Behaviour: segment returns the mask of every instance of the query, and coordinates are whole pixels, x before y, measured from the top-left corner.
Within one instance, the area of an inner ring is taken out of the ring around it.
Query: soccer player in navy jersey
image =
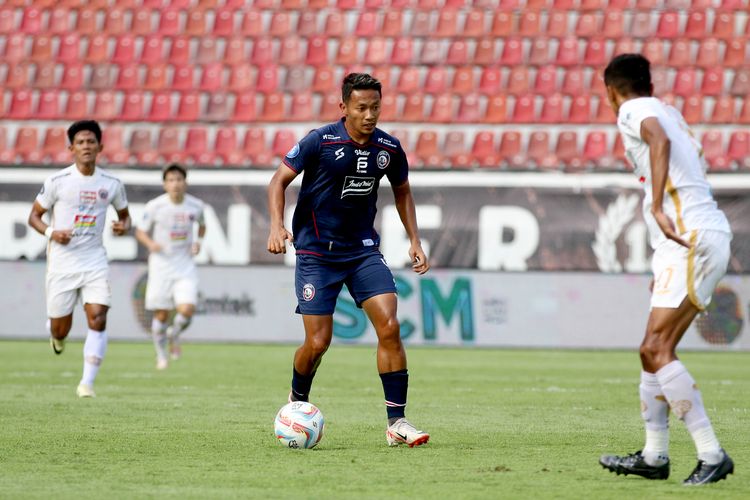
[[[414,201],[409,184],[407,159],[398,139],[376,128],[381,106],[381,83],[366,73],[351,73],[345,77],[342,87],[341,120],[312,131],[289,151],[269,183],[268,196],[271,225],[267,248],[273,254],[286,253],[286,242],[293,243],[296,250],[295,286],[298,303],[297,312],[303,316],[306,340],[295,352],[290,400],[308,401],[312,382],[323,355],[331,343],[333,331],[333,315],[338,295],[345,284],[358,306],[364,309],[375,329],[378,338],[377,365],[384,391],[388,420],[386,438],[390,447],[404,443],[411,447],[425,444],[430,435],[414,427],[405,418],[408,382],[406,355],[400,336],[395,281],[379,249],[379,236],[374,227],[378,187],[382,176],[387,176],[392,188],[398,212],[410,241],[409,254],[416,274],[428,272],[429,264],[419,238]],[[285,189],[300,172],[304,175],[293,219],[293,235],[284,226]]]

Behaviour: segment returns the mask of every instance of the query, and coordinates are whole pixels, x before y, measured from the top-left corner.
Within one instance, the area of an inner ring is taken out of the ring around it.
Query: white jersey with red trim
[[[683,117],[675,108],[654,97],[640,97],[625,101],[619,108],[617,125],[622,136],[626,155],[634,167],[635,172],[644,188],[643,213],[649,232],[651,245],[654,249],[666,239],[651,213],[653,198],[649,145],[641,138],[641,124],[646,118],[656,117],[670,141],[669,171],[663,199],[663,211],[674,221],[678,234],[684,234],[695,229],[705,229],[732,232],[723,211],[719,210],[706,177],[707,167],[700,142],[694,137]]]
[[[160,252],[152,252],[149,256],[149,275],[157,274],[166,277],[182,277],[191,275],[196,270],[192,253],[195,225],[204,226],[204,203],[199,199],[186,193],[181,203],[172,202],[168,194],[164,193],[146,204],[143,216],[138,225],[138,229],[148,233],[153,228],[152,238],[161,248]]]
[[[97,270],[108,267],[107,255],[103,243],[103,237],[107,209],[110,204],[117,210],[125,209],[128,204],[124,186],[120,180],[103,169],[96,167],[92,175],[86,176],[73,164],[46,179],[41,190],[36,199],[40,206],[50,212],[50,226],[55,230],[72,230],[72,238],[66,246],[53,241],[49,242],[47,255],[48,263],[48,273],[74,273]]]

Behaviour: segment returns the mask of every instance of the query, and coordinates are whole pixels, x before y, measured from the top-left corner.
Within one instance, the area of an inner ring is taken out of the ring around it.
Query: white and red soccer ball
[[[315,447],[322,438],[325,424],[323,415],[317,407],[309,402],[295,401],[287,404],[278,411],[274,422],[275,434],[283,446],[295,449],[307,449]]]

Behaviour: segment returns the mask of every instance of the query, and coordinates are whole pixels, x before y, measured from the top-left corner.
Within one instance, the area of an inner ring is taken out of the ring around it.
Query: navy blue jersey
[[[316,255],[336,260],[346,260],[376,250],[381,241],[374,227],[378,187],[382,177],[386,175],[393,186],[402,185],[408,179],[408,165],[404,151],[396,138],[376,128],[368,143],[360,144],[353,141],[347,132],[343,120],[315,129],[291,149],[284,159],[284,164],[296,172],[303,172],[302,182],[293,219],[294,244],[297,252]]]

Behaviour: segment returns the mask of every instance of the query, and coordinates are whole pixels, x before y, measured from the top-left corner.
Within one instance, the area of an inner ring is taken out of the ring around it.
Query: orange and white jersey
[[[701,144],[693,135],[681,114],[673,107],[654,97],[641,97],[625,101],[620,107],[617,122],[622,137],[626,154],[644,188],[643,215],[649,231],[651,246],[655,248],[666,240],[651,213],[653,194],[649,147],[641,137],[641,124],[646,118],[656,117],[670,141],[669,171],[663,199],[663,210],[674,222],[678,233],[683,235],[693,230],[705,229],[732,232],[723,212],[718,209],[706,177],[707,165],[703,156]]]
[[[126,208],[128,204],[124,186],[120,180],[97,166],[91,176],[84,176],[74,164],[46,178],[36,201],[50,213],[50,224],[53,230],[72,230],[72,238],[66,246],[53,241],[49,242],[47,255],[48,263],[48,273],[76,273],[108,268],[107,256],[103,243],[106,213],[110,203],[117,211]]]
[[[177,204],[171,201],[168,194],[164,193],[148,202],[145,207],[142,219],[138,223],[138,229],[148,233],[153,229],[152,239],[161,247],[161,251],[149,254],[149,276],[155,275],[167,277],[184,277],[194,274],[195,268],[192,252],[195,228],[204,224],[204,203],[199,199],[189,194],[185,194],[182,202]]]

